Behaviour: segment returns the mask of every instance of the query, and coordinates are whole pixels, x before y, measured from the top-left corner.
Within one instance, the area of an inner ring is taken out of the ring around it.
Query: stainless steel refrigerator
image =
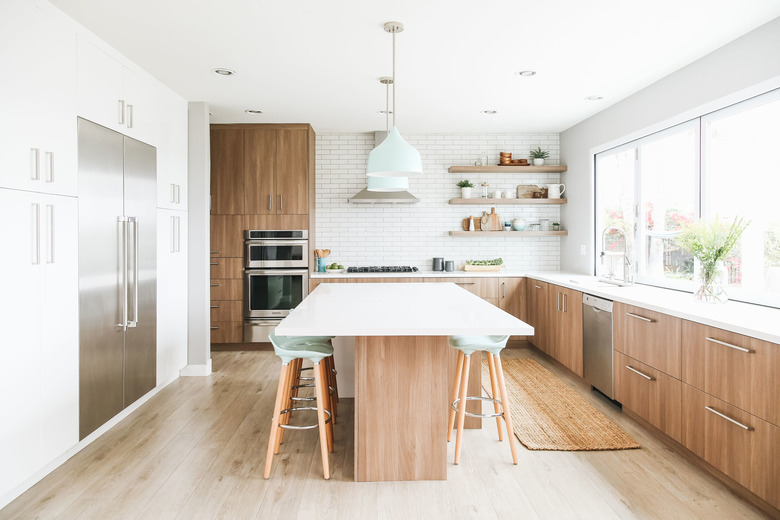
[[[83,119],[78,118],[79,228],[80,398],[80,440],[85,437],[155,386],[156,378],[156,148]]]

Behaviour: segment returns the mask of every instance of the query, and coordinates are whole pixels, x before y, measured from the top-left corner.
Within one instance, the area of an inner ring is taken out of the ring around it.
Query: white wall
[[[566,183],[571,202],[562,208],[561,218],[568,224],[569,236],[561,241],[561,270],[592,274],[594,261],[593,224],[593,154],[672,125],[715,110],[780,86],[780,18],[777,18],[584,121],[561,133],[561,162],[567,165]],[[582,256],[579,249],[582,244],[586,244],[587,254]]]
[[[447,171],[450,166],[472,164],[485,152],[497,165],[499,152],[510,151],[517,157],[527,157],[530,149],[540,146],[552,154],[547,164],[559,164],[558,134],[403,134],[404,138],[421,152],[424,175],[410,179],[410,192],[421,200],[418,204],[391,204],[362,205],[348,204],[347,199],[366,187],[365,167],[368,155],[374,146],[374,132],[342,134],[318,134],[316,148],[316,248],[332,250],[330,258],[347,266],[368,265],[409,265],[430,271],[433,257],[442,257],[460,264],[469,259],[503,258],[508,269],[527,270],[558,270],[560,237],[527,238],[523,237],[476,237],[450,237],[446,232],[461,229],[462,218],[490,210],[490,205],[449,205],[449,199],[461,197],[456,182],[467,178],[477,185],[487,180],[492,190],[514,188],[519,184],[553,183],[561,178],[560,174],[452,174]],[[521,216],[528,221],[549,218],[552,222],[559,218],[560,206],[513,206],[497,205],[496,210],[503,220]]]

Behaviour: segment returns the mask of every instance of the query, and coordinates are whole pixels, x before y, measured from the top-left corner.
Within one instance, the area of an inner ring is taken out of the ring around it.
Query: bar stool
[[[329,480],[328,452],[333,452],[333,440],[331,402],[327,385],[326,364],[321,361],[333,355],[333,348],[328,337],[282,337],[271,333],[269,337],[275,352],[283,360],[275,402],[266,460],[264,478],[269,479],[274,454],[278,454],[284,429],[304,429],[319,428],[324,478]],[[300,363],[305,359],[310,360],[313,364],[316,407],[294,407],[294,393],[297,398],[297,388],[293,388],[300,377]],[[289,426],[289,416],[291,411],[316,410],[318,418],[317,424],[302,426]]]
[[[501,336],[450,336],[449,341],[450,346],[458,350],[458,355],[456,375],[453,381],[451,410],[450,410],[447,441],[450,442],[457,412],[458,424],[454,463],[458,464],[460,456],[461,446],[464,428],[465,415],[483,418],[496,418],[498,431],[499,441],[503,441],[501,422],[501,417],[505,421],[512,455],[513,463],[518,463],[517,449],[514,440],[514,435],[509,402],[506,390],[500,356],[500,352],[506,345],[509,335]],[[471,354],[477,351],[486,351],[488,355],[488,361],[493,398],[474,396],[466,397]],[[495,414],[475,414],[466,412],[466,403],[470,400],[493,401]],[[500,400],[496,399],[497,389],[500,393]]]

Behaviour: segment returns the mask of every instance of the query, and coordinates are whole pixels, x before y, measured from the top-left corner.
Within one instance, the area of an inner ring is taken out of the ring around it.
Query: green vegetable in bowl
[[[498,258],[491,260],[469,260],[465,262],[468,265],[483,266],[500,265],[504,264],[502,258]]]

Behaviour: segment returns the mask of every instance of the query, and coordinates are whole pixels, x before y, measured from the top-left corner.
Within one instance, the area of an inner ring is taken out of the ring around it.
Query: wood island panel
[[[447,447],[446,438],[448,414],[447,361],[449,348],[446,336],[360,336],[355,340],[355,369],[356,391],[355,416],[355,475],[357,481],[430,480],[445,480],[447,475]]]

